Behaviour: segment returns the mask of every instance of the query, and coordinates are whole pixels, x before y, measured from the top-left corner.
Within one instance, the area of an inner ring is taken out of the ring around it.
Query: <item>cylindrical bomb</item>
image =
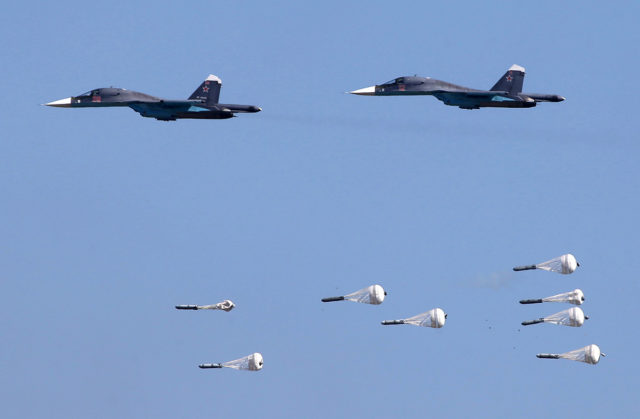
[[[344,296],[338,296],[336,297],[330,297],[324,298],[320,301],[325,302],[329,302],[342,301],[345,299]]]
[[[518,266],[513,268],[514,271],[534,270],[536,269],[536,265],[527,265],[525,266]]]
[[[535,356],[539,358],[554,359],[559,359],[561,355],[557,354],[550,354],[540,353],[542,354],[538,354]]]
[[[200,363],[199,368],[203,369],[216,368],[223,368],[223,366],[219,363],[204,363],[206,364],[201,364]]]
[[[405,324],[405,321],[403,320],[385,320],[380,323],[383,325],[392,325]]]
[[[556,313],[546,317],[522,322],[523,326],[541,323],[550,323],[574,327],[581,327],[585,320],[589,319],[579,307],[574,307],[557,313]]]
[[[216,304],[206,305],[179,305],[175,306],[176,309],[187,310],[222,310],[228,312],[232,310],[236,305],[230,300],[225,300]]]
[[[546,270],[563,274],[572,274],[580,265],[572,254],[565,254],[556,258],[540,263],[534,265],[518,266],[513,268],[514,271],[520,271],[536,269]]]
[[[368,304],[377,305],[381,304],[384,300],[387,294],[385,290],[381,286],[376,284],[377,285],[372,285],[347,295],[334,297],[323,298],[322,301],[325,302],[341,301],[345,300]]]
[[[600,358],[606,356],[605,354],[601,352],[599,346],[594,344],[592,344],[582,348],[564,353],[560,354],[548,354],[544,353],[535,355],[539,358],[554,359],[565,359],[577,361],[586,363],[594,365],[598,363]]]
[[[526,300],[519,300],[520,304],[532,304],[541,303],[544,301],[541,299],[528,299]]]
[[[199,365],[199,368],[229,368],[239,370],[260,371],[263,367],[263,356],[259,353],[254,353],[242,358],[226,362],[220,363],[215,363],[203,364]]]
[[[521,324],[524,326],[536,324],[545,322],[544,321],[544,318],[540,318],[540,319],[531,320],[527,321],[523,321]]]
[[[575,290],[539,299],[520,300],[520,304],[530,304],[548,302],[565,302],[571,304],[577,305],[581,305],[585,300],[584,293],[579,289],[575,289]]]
[[[405,319],[395,320],[386,320],[380,323],[386,325],[409,324],[424,327],[440,328],[444,326],[448,315],[440,308],[436,308],[425,312]]]

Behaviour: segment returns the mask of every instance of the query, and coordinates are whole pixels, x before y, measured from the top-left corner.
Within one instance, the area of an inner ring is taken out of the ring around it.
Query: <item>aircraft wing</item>
[[[464,96],[474,98],[491,98],[497,96],[506,96],[507,92],[461,92]]]
[[[158,99],[160,100],[148,101],[133,101],[128,103],[131,105],[139,105],[150,106],[158,108],[185,108],[187,109],[192,106],[197,106],[203,104],[203,102],[199,100],[170,100]]]
[[[143,116],[148,117],[152,117],[164,120],[176,120],[176,114],[189,111],[194,111],[198,112],[203,111],[208,111],[208,109],[196,106],[202,102],[196,102],[185,100],[179,101],[167,101],[145,102],[132,103],[128,106]]]
[[[191,106],[197,106],[201,104],[203,104],[203,102],[199,100],[160,100],[159,105],[167,107],[176,107],[181,108],[185,107],[187,108]]]

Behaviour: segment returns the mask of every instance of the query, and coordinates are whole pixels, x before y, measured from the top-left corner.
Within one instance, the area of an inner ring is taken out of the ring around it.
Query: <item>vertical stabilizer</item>
[[[209,75],[206,79],[193,93],[189,98],[189,100],[199,100],[203,101],[207,105],[214,105],[218,103],[222,84],[221,79],[214,75]]]
[[[523,84],[525,73],[525,68],[518,65],[514,64],[509,69],[497,82],[491,89],[491,91],[505,91],[511,94],[517,94],[522,92]]]

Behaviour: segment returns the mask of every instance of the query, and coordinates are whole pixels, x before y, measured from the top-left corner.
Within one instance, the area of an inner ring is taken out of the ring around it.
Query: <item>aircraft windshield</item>
[[[382,84],[384,85],[388,85],[395,84],[396,80],[397,79],[393,79],[393,80],[388,81]]]
[[[88,91],[86,92],[81,94],[76,96],[76,97],[85,96],[90,96],[92,92],[93,91]]]

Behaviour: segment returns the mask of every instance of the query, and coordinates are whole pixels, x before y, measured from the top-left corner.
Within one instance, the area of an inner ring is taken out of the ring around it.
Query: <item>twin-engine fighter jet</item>
[[[168,100],[121,88],[101,88],[92,90],[83,94],[51,102],[45,105],[56,107],[103,107],[128,106],[145,117],[149,117],[164,121],[173,121],[179,118],[200,119],[225,119],[234,117],[236,113],[253,113],[261,111],[260,107],[248,105],[222,104],[218,103],[222,84],[221,79],[214,75],[210,75],[187,100]]]
[[[414,95],[432,95],[446,104],[452,106],[457,106],[463,109],[477,109],[485,107],[528,108],[536,106],[536,102],[560,102],[566,99],[562,96],[550,94],[521,93],[525,74],[525,68],[514,64],[489,91],[473,89],[430,78],[412,76],[400,77],[380,85],[372,86],[349,92],[356,95],[383,96]]]

